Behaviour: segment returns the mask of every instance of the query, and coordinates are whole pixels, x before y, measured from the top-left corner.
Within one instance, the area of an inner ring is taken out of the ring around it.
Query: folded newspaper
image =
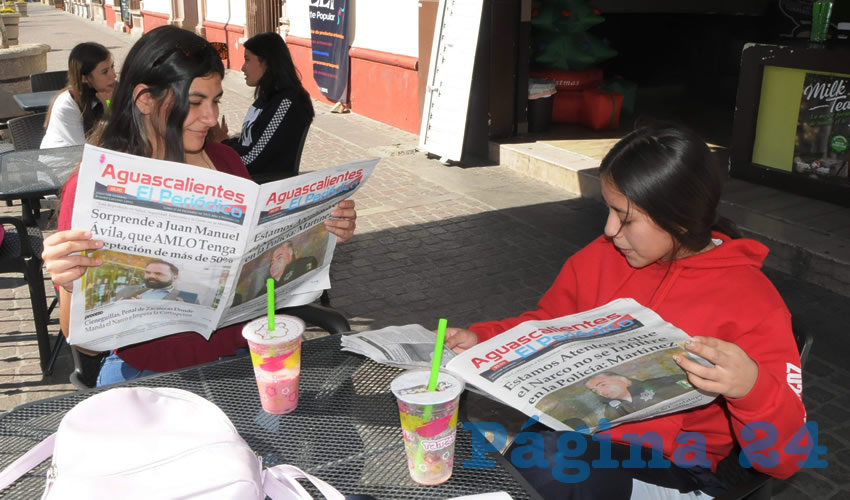
[[[72,221],[73,228],[90,230],[96,239],[104,241],[104,247],[87,255],[103,260],[100,266],[90,268],[74,285],[71,306],[69,341],[74,345],[102,351],[185,331],[195,331],[207,338],[218,328],[266,314],[266,279],[274,279],[276,307],[295,306],[315,300],[330,285],[328,273],[337,238],[324,227],[338,202],[354,194],[373,171],[378,160],[357,161],[279,181],[258,185],[250,180],[220,172],[170,162],[139,157],[86,145],[82,155]]]
[[[686,356],[708,366],[707,361],[685,350],[683,346],[690,336],[633,299],[617,299],[599,308],[555,319],[525,322],[458,355],[448,350],[444,351],[443,366],[486,395],[517,409],[555,430],[587,429],[591,433],[598,429],[600,419],[607,419],[611,426],[675,412],[709,403],[717,396],[698,390],[689,384],[686,374],[672,358],[676,355]],[[434,333],[419,325],[405,325],[342,337],[343,349],[365,355],[377,362],[404,367],[429,367],[435,339]]]

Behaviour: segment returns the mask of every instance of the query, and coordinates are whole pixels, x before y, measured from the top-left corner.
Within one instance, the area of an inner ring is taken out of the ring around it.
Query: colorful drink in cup
[[[435,392],[427,390],[430,373],[426,370],[414,370],[403,373],[392,381],[391,390],[397,398],[410,475],[413,480],[423,485],[436,485],[447,481],[452,475],[459,398],[465,386],[463,381],[445,372],[440,371]]]
[[[282,315],[276,315],[274,322],[275,327],[273,331],[269,330],[268,318],[263,317],[249,322],[243,328],[242,335],[248,342],[253,366],[262,406],[265,411],[272,414],[284,414],[292,412],[297,407],[300,375],[300,348],[305,325],[303,321],[294,317]]]

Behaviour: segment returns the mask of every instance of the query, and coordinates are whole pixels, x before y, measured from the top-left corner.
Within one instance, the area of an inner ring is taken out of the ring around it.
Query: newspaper
[[[105,246],[86,255],[102,260],[102,265],[89,268],[80,280],[75,281],[71,304],[69,343],[100,352],[184,331],[195,331],[208,339],[216,329],[266,314],[266,279],[274,278],[276,307],[308,303],[330,286],[328,272],[337,238],[323,226],[339,201],[353,195],[374,170],[378,160],[362,160],[261,185],[244,178],[182,164],[139,157],[86,145],[82,156],[72,222],[74,228],[90,230]]]
[[[411,325],[393,326],[353,335],[346,335],[341,337],[342,350],[352,352],[363,355],[379,363],[406,368],[418,367],[430,369],[434,353],[435,343],[435,336],[433,332],[416,323]],[[444,347],[441,362],[443,366],[457,355],[450,349]]]
[[[623,298],[589,311],[550,320],[527,321],[446,361],[443,366],[486,395],[519,410],[555,430],[580,430],[592,433],[598,431],[600,419],[607,419],[611,426],[679,411],[709,403],[717,396],[698,390],[689,384],[686,374],[672,358],[676,355],[686,356],[707,366],[709,362],[685,350],[683,346],[690,336],[631,298]],[[392,348],[363,347],[368,343],[377,344],[388,337],[392,340],[391,327],[383,330],[348,336],[344,340],[348,349],[360,352],[378,361],[397,365],[417,366],[404,343],[410,334],[397,334]],[[387,361],[369,354],[379,350]],[[424,335],[420,332],[415,343],[422,344]]]

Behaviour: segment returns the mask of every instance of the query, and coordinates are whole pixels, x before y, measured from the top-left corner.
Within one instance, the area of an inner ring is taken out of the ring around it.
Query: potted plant
[[[0,17],[2,17],[3,23],[5,25],[6,37],[9,45],[18,45],[19,23],[20,15],[12,9],[4,8],[0,10]]]
[[[15,3],[15,7],[18,13],[23,17],[28,17],[27,8],[27,2],[23,1],[16,1]]]

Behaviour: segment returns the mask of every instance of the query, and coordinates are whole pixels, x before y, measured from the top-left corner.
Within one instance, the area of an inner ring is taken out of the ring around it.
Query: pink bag
[[[274,499],[312,499],[296,479],[308,479],[327,499],[342,500],[344,496],[331,486],[293,466],[281,465],[263,470],[261,458],[255,454],[241,437],[227,416],[216,406],[202,397],[184,390],[168,388],[116,388],[92,396],[72,408],[61,421],[57,432],[40,443],[0,473],[0,491],[53,454],[42,499],[166,498],[264,499],[266,495]]]

